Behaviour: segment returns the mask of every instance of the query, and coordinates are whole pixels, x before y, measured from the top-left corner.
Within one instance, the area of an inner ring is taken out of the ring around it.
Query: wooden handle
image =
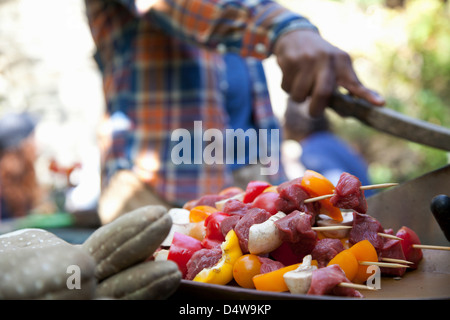
[[[380,131],[414,142],[443,150],[450,151],[450,129],[404,115],[386,107],[377,107],[372,105],[366,101],[352,97],[352,96],[335,93],[329,105],[329,107],[336,111],[340,115],[344,117],[353,117],[365,124]]]

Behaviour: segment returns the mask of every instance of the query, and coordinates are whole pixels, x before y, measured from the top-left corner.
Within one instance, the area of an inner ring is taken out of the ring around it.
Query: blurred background
[[[94,47],[85,17],[83,0],[0,0],[0,116],[11,111],[32,113],[39,118],[35,133],[38,148],[36,166],[39,181],[47,190],[50,200],[56,199],[57,211],[89,210],[94,207],[99,191],[99,155],[97,147],[98,125],[104,109],[101,79],[93,59]],[[447,1],[437,0],[279,0],[282,4],[306,16],[319,27],[321,33],[328,41],[350,53],[354,61],[354,65],[362,82],[382,94],[387,100],[387,107],[411,116],[450,128],[450,7]],[[449,163],[449,153],[412,143],[377,132],[351,119],[344,119],[327,110],[335,132],[361,153],[368,163],[370,177],[374,183],[389,182],[402,182],[443,166]],[[274,111],[282,119],[286,106],[286,95],[280,88],[281,74],[273,57],[265,60]],[[301,153],[300,145],[287,143],[283,148],[290,158],[287,163],[294,163]],[[302,166],[288,166],[290,176],[301,174]]]
[[[279,2],[292,9],[305,15],[318,26],[322,36],[335,45],[345,50],[351,54],[355,68],[361,81],[366,85],[382,94],[387,100],[386,106],[402,113],[446,127],[450,126],[450,7],[446,0],[343,0],[339,1],[311,0],[280,0]],[[388,181],[401,182],[408,180],[449,163],[449,154],[443,151],[423,146],[380,133],[351,119],[342,119],[330,110],[329,115],[335,132],[359,151],[368,162],[370,179],[376,184]],[[271,74],[269,78],[273,102],[277,115],[282,116],[285,96],[279,90],[281,75],[276,79]],[[275,61],[268,61],[271,66],[275,65]]]

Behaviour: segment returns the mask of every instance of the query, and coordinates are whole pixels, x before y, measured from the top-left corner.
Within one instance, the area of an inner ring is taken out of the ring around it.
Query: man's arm
[[[375,105],[384,105],[384,99],[361,83],[354,71],[350,57],[347,53],[335,47],[321,37],[314,25],[301,15],[294,13],[273,1],[265,0],[243,0],[239,1],[223,0],[115,0],[123,4],[133,14],[153,21],[169,35],[175,36],[189,42],[224,52],[229,51],[237,52],[243,56],[250,56],[262,59],[274,53],[283,73],[282,88],[297,102],[302,102],[307,97],[311,96],[310,111],[311,116],[320,115],[327,105],[332,93],[340,85],[357,97],[362,98]],[[103,0],[106,2],[114,0]]]
[[[350,94],[363,99],[377,106],[385,105],[384,99],[375,92],[365,87],[358,78],[353,68],[350,56],[345,52],[335,47],[321,37],[317,33],[304,30],[296,30],[285,34],[280,37],[275,45],[274,51],[283,74],[282,87],[291,97],[296,102],[303,102],[307,97],[311,97],[309,108],[309,112],[311,116],[319,116],[323,111],[336,88],[340,86],[348,90]]]
[[[294,101],[303,102],[307,97],[311,96],[310,111],[311,116],[320,115],[326,107],[331,96],[338,86],[345,88],[353,95],[364,99],[375,105],[380,106],[384,104],[384,99],[373,91],[365,87],[358,78],[353,68],[350,56],[345,52],[332,45],[320,36],[315,26],[302,16],[288,10],[275,2],[262,0],[258,1],[192,0],[159,0],[148,10],[149,15],[174,33],[186,39],[203,45],[237,51],[244,56],[251,56],[263,59],[273,53],[275,54],[283,74],[282,88],[291,96]]]
[[[306,18],[287,9],[273,1],[265,0],[160,0],[115,0],[123,5],[133,14],[152,21],[170,35],[194,44],[217,50],[221,52],[230,51],[236,52],[244,56],[250,56],[262,59],[271,55],[275,41],[282,34],[294,29],[318,30]]]

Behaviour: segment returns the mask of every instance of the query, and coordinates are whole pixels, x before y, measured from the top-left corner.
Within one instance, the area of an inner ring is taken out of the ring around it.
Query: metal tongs
[[[443,150],[450,151],[450,129],[404,115],[386,107],[377,107],[372,105],[366,101],[361,99],[339,93],[335,93],[328,105],[342,117],[353,117],[365,124],[380,131],[414,142]]]

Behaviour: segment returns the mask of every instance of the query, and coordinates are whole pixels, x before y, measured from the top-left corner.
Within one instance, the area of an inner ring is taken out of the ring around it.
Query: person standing
[[[321,114],[337,85],[343,86],[355,95],[377,105],[382,105],[385,101],[361,83],[354,72],[349,55],[323,39],[314,25],[304,17],[285,8],[274,1],[260,0],[227,1],[223,0],[173,0],[141,1],[85,0],[89,25],[97,48],[96,59],[102,72],[106,105],[103,147],[103,190],[99,205],[99,213],[103,222],[110,221],[127,210],[142,204],[141,197],[145,202],[173,206],[179,206],[206,193],[216,193],[234,183],[230,166],[222,165],[174,164],[170,157],[170,151],[174,145],[170,134],[181,127],[192,133],[195,121],[201,121],[204,130],[215,129],[222,131],[229,125],[221,86],[225,77],[223,56],[224,52],[234,52],[244,57],[251,57],[262,60],[275,53],[283,75],[282,88],[298,102],[311,95],[310,111],[312,115]],[[273,112],[266,107],[253,109],[253,118],[259,129],[272,125]],[[112,125],[117,118],[121,119],[119,127]],[[126,179],[120,178],[125,173]]]
[[[26,216],[40,202],[42,194],[36,174],[34,165],[37,157],[34,136],[34,132],[36,124],[36,120],[28,113],[7,113],[0,118],[0,220],[12,219]]]

